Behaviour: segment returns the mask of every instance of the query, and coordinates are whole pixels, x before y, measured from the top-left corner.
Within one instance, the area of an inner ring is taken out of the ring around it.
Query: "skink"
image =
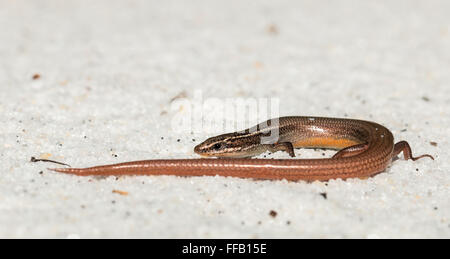
[[[406,141],[401,141],[395,144],[392,133],[382,125],[372,122],[360,120],[318,117],[283,117],[262,123],[244,131],[226,134],[210,138],[194,148],[195,152],[203,156],[214,157],[219,157],[219,159],[209,158],[191,159],[162,159],[138,161],[84,168],[55,168],[49,169],[58,172],[83,176],[94,175],[165,175],[191,176],[228,176],[245,178],[268,179],[304,180],[308,181],[353,178],[366,178],[384,171],[390,164],[395,156],[403,152],[405,159],[416,160],[425,157],[434,158],[427,154],[416,157],[412,156],[411,148]],[[293,148],[326,148],[339,150],[332,158],[318,159],[250,159],[249,157],[259,154],[268,150],[273,152],[283,150],[294,156]],[[231,159],[220,159],[220,157],[227,157]],[[271,139],[272,134],[277,138]]]

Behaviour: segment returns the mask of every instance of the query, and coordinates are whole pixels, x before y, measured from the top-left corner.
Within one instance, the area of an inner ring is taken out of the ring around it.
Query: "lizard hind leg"
[[[402,151],[403,153],[405,161],[406,160],[410,159],[414,161],[426,157],[432,158],[430,159],[434,160],[434,157],[428,154],[421,155],[417,157],[413,157],[412,155],[412,151],[410,145],[405,141],[400,141],[394,145],[393,157],[395,157],[401,153]]]
[[[363,144],[359,144],[347,147],[340,150],[331,158],[338,158],[349,157],[354,156],[363,152],[368,149],[369,146],[368,143],[361,143]]]

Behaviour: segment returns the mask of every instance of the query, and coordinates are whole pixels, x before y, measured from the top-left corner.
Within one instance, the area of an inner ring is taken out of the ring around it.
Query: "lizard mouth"
[[[215,155],[210,153],[209,153],[205,150],[203,148],[202,144],[200,144],[194,147],[194,152],[199,155],[203,157],[212,157]]]

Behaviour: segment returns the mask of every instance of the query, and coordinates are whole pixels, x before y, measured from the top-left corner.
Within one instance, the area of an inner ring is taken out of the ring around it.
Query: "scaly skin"
[[[241,133],[226,134],[211,138],[196,147],[195,151],[204,156],[235,157],[248,157],[269,150],[282,150],[289,151],[289,146],[297,147],[342,149],[332,158],[318,159],[252,159],[244,158],[222,159],[203,158],[199,159],[176,159],[168,160],[162,159],[138,161],[84,168],[61,168],[49,169],[54,171],[82,176],[95,175],[150,175],[211,176],[218,175],[244,178],[302,180],[306,181],[354,178],[366,178],[384,171],[398,154],[403,151],[405,159],[416,160],[423,157],[434,158],[428,154],[413,158],[409,144],[405,141],[401,141],[394,145],[393,134],[385,127],[373,122],[359,120],[316,117],[280,117],[277,122],[259,124],[256,130],[247,130]],[[261,137],[271,129],[278,129],[279,137],[275,144],[269,144],[261,143]]]

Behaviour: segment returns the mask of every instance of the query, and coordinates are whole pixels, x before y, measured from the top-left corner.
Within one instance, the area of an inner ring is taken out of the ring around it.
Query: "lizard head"
[[[217,136],[209,138],[194,148],[194,152],[202,156],[207,157],[241,158],[250,157],[261,152],[259,151],[260,143],[259,139],[255,139],[251,137],[244,133],[228,133]]]

